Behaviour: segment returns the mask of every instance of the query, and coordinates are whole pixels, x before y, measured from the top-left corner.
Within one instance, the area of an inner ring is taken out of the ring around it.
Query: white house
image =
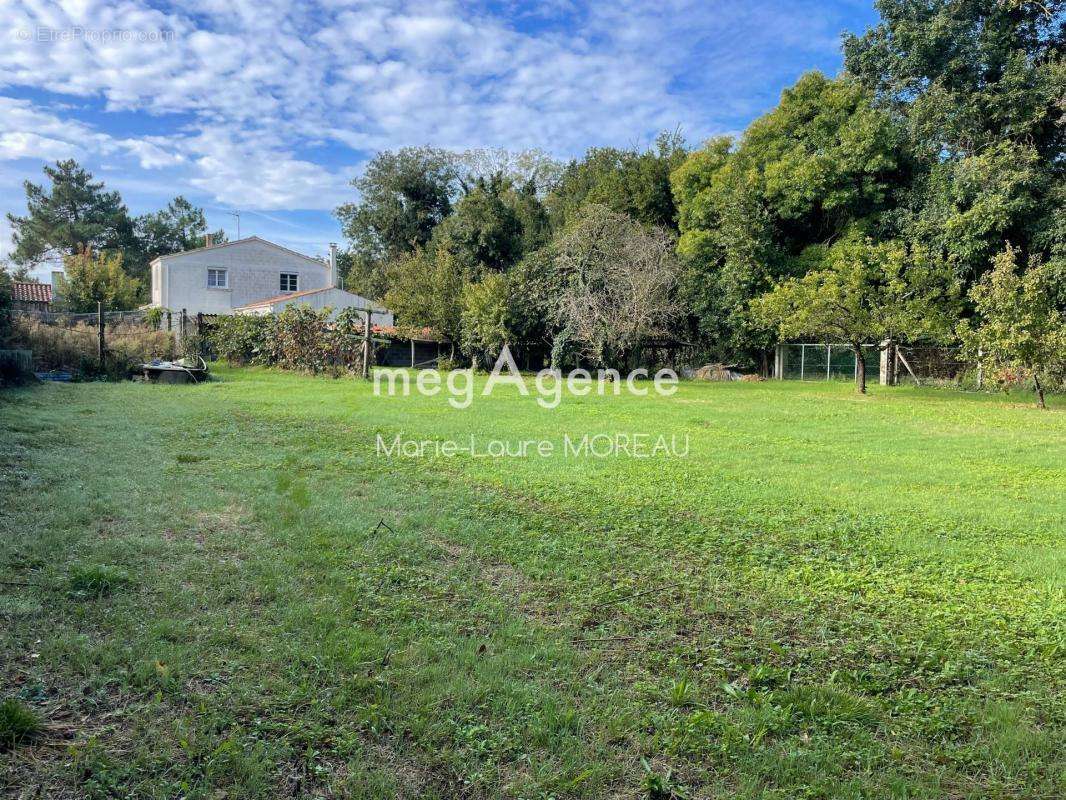
[[[330,244],[329,262],[310,257],[252,235],[232,242],[214,244],[209,237],[206,247],[158,257],[151,262],[151,306],[177,311],[185,310],[189,314],[272,313],[293,302],[307,303],[317,308],[330,306],[337,310],[350,307],[365,308],[372,304],[364,298],[337,288],[336,245]],[[374,325],[393,325],[392,314],[373,317]]]

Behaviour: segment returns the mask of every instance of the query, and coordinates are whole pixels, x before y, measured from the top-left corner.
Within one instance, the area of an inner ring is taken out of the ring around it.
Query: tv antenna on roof
[[[239,241],[240,237],[240,211],[231,211],[227,213],[236,218],[237,238]]]

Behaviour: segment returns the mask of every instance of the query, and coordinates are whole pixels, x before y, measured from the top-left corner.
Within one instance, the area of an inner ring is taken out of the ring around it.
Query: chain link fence
[[[855,380],[857,368],[857,359],[850,345],[842,344],[807,343],[779,344],[776,348],[774,377],[779,379],[794,380]],[[880,361],[880,348],[876,345],[863,345],[862,350],[868,380],[877,377]]]

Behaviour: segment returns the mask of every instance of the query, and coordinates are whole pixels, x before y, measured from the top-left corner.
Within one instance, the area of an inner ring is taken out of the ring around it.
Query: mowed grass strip
[[[570,397],[552,412],[506,388],[458,412],[441,397],[375,397],[364,383],[220,368],[221,382],[195,387],[95,384],[43,387],[0,394],[2,692],[41,722],[34,736],[3,753],[2,788],[54,796],[617,797],[1057,797],[1065,791],[1066,413],[1029,408],[1029,399],[876,387],[863,399],[841,384],[685,384],[674,398]],[[374,438],[540,440],[587,433],[688,436],[688,458],[380,458]]]

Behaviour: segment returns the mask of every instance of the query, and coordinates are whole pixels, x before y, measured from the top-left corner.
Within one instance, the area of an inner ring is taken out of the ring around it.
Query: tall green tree
[[[681,286],[697,332],[723,358],[759,359],[765,369],[767,352],[777,334],[750,314],[750,301],[769,289],[773,282],[817,268],[825,246],[855,232],[875,234],[890,226],[890,212],[908,188],[912,169],[905,132],[887,111],[873,107],[872,93],[850,78],[830,79],[814,71],[783,92],[777,108],[753,122],[736,145],[727,138],[713,139],[672,172],[672,184],[681,234],[678,252],[686,268]]]
[[[139,216],[134,219],[134,233],[138,246],[137,257],[140,263],[134,266],[126,264],[127,271],[134,275],[146,274],[148,264],[156,257],[203,247],[209,232],[203,209],[195,206],[182,196],[177,196],[164,209]],[[214,232],[214,242],[219,243],[226,241],[225,233],[221,229]]]
[[[1048,256],[1066,247],[1066,175],[1063,88],[1066,83],[1064,1],[1015,0],[927,0],[878,0],[881,22],[863,34],[845,39],[846,70],[876,95],[879,104],[905,123],[922,167],[910,201],[901,205],[899,216],[904,234],[942,249],[966,282],[975,281],[1009,239],[1021,253]]]
[[[115,250],[125,252],[134,241],[132,222],[118,192],[105,190],[103,182],[93,181],[93,175],[72,160],[65,160],[44,168],[47,184],[36,184],[28,180],[24,182],[27,210],[26,216],[6,215],[13,229],[12,237],[14,248],[11,258],[18,265],[33,265],[48,259],[58,259],[88,250]]]
[[[906,117],[916,140],[934,155],[973,155],[1004,141],[1029,141],[1042,159],[1059,158],[1066,143],[1066,131],[1061,124],[1063,113],[1062,98],[1064,27],[1064,0],[1036,2],[1029,0],[931,0],[878,0],[876,6],[882,20],[863,34],[844,38],[845,69],[876,93],[877,97]]]
[[[381,271],[388,261],[410,253],[428,244],[435,228],[449,215],[460,190],[460,173],[455,154],[438,148],[414,147],[379,153],[371,160],[362,174],[350,183],[359,193],[358,200],[340,205],[334,212],[341,223],[351,256],[361,272]]]
[[[466,273],[475,279],[485,272],[501,272],[510,268],[521,256],[524,242],[522,224],[515,207],[516,194],[503,176],[497,175],[488,179],[478,178],[466,194],[456,203],[454,211],[439,227],[433,239],[435,247],[448,246]]]

